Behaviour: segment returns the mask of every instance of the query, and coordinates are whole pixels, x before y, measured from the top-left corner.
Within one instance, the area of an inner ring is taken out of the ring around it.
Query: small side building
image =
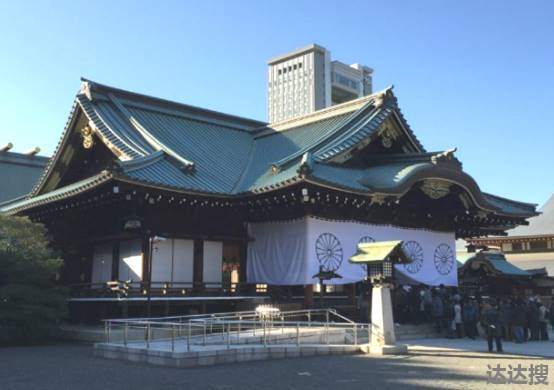
[[[458,269],[458,275],[459,285],[464,291],[470,295],[481,296],[493,296],[497,297],[506,296],[512,297],[530,295],[534,293],[534,276],[533,274],[518,267],[508,261],[502,252],[494,250],[482,250],[475,253],[464,262]]]
[[[486,246],[499,248],[504,252],[508,261],[521,268],[527,270],[544,268],[549,276],[554,276],[554,193],[550,198],[539,210],[541,214],[537,216],[530,218],[528,225],[521,225],[513,229],[508,231],[508,235],[503,237],[490,237],[476,238],[468,240],[469,244],[479,247]]]
[[[523,269],[512,263],[501,251],[484,249],[474,253],[470,253],[463,263],[459,262],[458,267],[458,275],[459,285],[467,294],[476,296],[515,297],[525,297],[538,295],[544,297],[552,297],[554,290],[554,277],[548,276],[546,268],[532,269]]]

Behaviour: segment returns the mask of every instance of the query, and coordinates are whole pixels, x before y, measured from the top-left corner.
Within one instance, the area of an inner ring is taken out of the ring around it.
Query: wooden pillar
[[[150,272],[151,253],[150,242],[150,238],[148,235],[144,235],[142,242],[142,255],[143,253],[142,260],[142,278],[144,286],[149,286],[150,278],[149,272]]]
[[[247,281],[247,243],[246,241],[244,242],[240,242],[239,245],[239,282],[241,285],[245,285]]]
[[[193,264],[193,286],[194,290],[199,291],[203,290],[203,277],[204,247],[204,240],[198,239],[194,241]]]
[[[142,242],[142,251],[143,255],[142,257],[143,261],[142,286],[147,289],[147,294],[146,311],[147,317],[150,317],[152,312],[151,305],[151,293],[152,295],[151,286],[151,277],[150,273],[151,265],[151,241],[149,235],[144,235]]]
[[[119,252],[120,246],[119,241],[118,241],[113,244],[112,255],[112,273],[111,280],[118,280],[119,278]]]
[[[240,294],[256,294],[256,284],[249,284],[247,281],[247,255],[248,241],[242,241],[239,245],[239,291]]]
[[[313,307],[313,286],[314,285],[310,284],[304,286],[304,302],[303,304],[305,309],[308,309]]]

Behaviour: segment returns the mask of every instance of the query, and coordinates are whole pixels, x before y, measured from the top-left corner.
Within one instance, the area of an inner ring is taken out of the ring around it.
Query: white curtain
[[[264,283],[278,285],[299,285],[312,283],[309,273],[311,268],[307,257],[307,233],[308,221],[304,219],[295,221],[248,224],[249,236],[255,239],[248,244],[247,263],[247,279],[249,283]]]
[[[325,220],[313,217],[298,220],[282,222],[257,223],[249,225],[249,235],[255,239],[248,245],[247,276],[249,283],[262,283],[282,285],[296,285],[318,283],[312,276],[318,273],[320,265],[340,275],[342,279],[332,279],[328,284],[345,284],[363,280],[366,275],[365,266],[350,263],[348,259],[355,253],[359,242],[403,240],[406,250],[415,261],[410,265],[398,265],[396,270],[419,282],[430,285],[457,285],[457,269],[455,257],[455,241],[453,232],[441,232],[418,229],[401,228],[389,225],[376,225],[347,221],[337,221]]]

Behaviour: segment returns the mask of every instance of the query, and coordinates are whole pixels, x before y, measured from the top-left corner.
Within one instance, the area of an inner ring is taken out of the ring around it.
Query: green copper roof
[[[517,202],[482,193],[471,177],[465,173],[450,151],[441,153],[426,153],[403,117],[391,89],[299,118],[276,124],[268,124],[130,92],[84,80],[55,154],[32,193],[42,197],[44,189],[73,133],[79,131],[75,126],[80,113],[85,116],[94,133],[117,155],[120,167],[114,174],[114,178],[202,194],[216,194],[229,197],[270,191],[302,181],[334,187],[339,190],[370,195],[376,193],[400,197],[418,181],[435,178],[451,181],[465,188],[478,207],[488,212],[525,217],[535,215],[534,205]],[[366,168],[353,168],[335,162],[347,160],[350,151],[367,144],[386,119],[393,117],[413,152],[400,155],[385,155],[371,156]]]
[[[487,251],[481,251],[476,253],[471,258],[467,259],[461,268],[462,272],[466,269],[475,269],[475,267],[482,267],[492,273],[499,275],[521,277],[530,277],[532,274],[518,267],[506,260],[505,256],[501,252]]]
[[[104,171],[85,179],[57,189],[44,194],[22,200],[18,202],[8,204],[7,206],[0,208],[0,212],[4,213],[13,214],[25,209],[38,206],[81,194],[109,181],[114,177],[110,172]]]
[[[512,230],[508,231],[509,236],[531,236],[554,235],[554,193],[545,204],[540,209],[541,214],[535,217],[529,219],[529,226],[520,226]]]
[[[17,153],[7,150],[5,151],[0,151],[0,205],[14,201],[18,198],[26,196],[32,189],[48,162],[47,157],[30,154]]]
[[[376,262],[381,262],[385,260],[390,256],[394,255],[395,257],[394,261],[398,263],[407,263],[411,262],[410,257],[405,254],[402,245],[403,241],[380,241],[382,242],[363,243],[359,243],[357,247],[357,252],[348,259],[352,263],[364,264]]]

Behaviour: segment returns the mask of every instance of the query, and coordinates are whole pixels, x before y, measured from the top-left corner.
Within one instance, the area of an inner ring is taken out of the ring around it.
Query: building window
[[[522,243],[512,243],[512,251],[520,251],[524,248],[522,248]]]
[[[529,245],[531,250],[542,250],[547,249],[547,242],[546,240],[543,240],[539,241],[530,241]]]
[[[333,71],[332,75],[331,80],[347,87],[353,89],[357,90],[358,88],[358,82]]]

